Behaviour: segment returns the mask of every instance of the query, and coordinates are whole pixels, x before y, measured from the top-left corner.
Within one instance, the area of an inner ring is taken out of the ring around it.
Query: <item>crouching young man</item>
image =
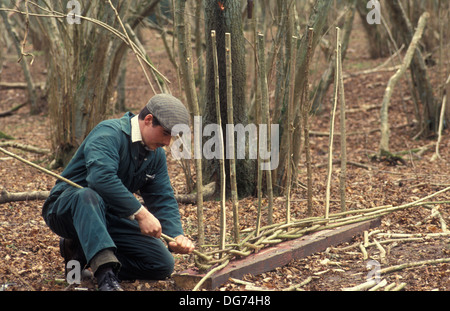
[[[136,279],[164,279],[172,274],[174,267],[174,260],[171,252],[182,253],[191,253],[194,249],[193,242],[184,235],[177,203],[174,196],[168,173],[164,147],[170,144],[173,125],[182,124],[189,124],[189,115],[184,105],[176,98],[167,94],[160,94],[152,97],[139,114],[126,113],[122,118],[103,121],[96,126],[85,139],[61,175],[83,187],[82,189],[71,186],[63,181],[57,181],[43,207],[42,216],[51,230],[60,236],[60,249],[66,265],[70,260],[78,260],[82,268],[89,266],[97,280],[99,290],[111,291],[122,290],[119,280]],[[160,239],[162,232],[176,240],[166,245]],[[144,202],[143,206],[134,195],[138,191]]]

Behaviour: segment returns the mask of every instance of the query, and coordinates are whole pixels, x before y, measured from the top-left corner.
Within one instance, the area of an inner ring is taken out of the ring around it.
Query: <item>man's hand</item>
[[[145,208],[143,208],[135,215],[135,219],[137,220],[142,233],[156,238],[160,238],[161,237],[162,229],[161,225],[158,219]]]
[[[193,242],[188,238],[182,235],[178,235],[174,240],[176,240],[168,243],[169,247],[173,252],[181,254],[186,254],[191,253],[194,249],[195,248]]]

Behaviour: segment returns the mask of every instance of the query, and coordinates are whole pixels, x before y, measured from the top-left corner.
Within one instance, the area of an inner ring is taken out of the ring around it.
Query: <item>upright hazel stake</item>
[[[294,109],[294,99],[295,77],[295,73],[297,54],[297,42],[298,38],[293,35],[292,40],[291,48],[292,47],[290,63],[290,87],[290,96],[288,104],[288,133],[287,148],[286,171],[287,178],[286,187],[286,223],[290,223],[290,196],[292,176],[292,140],[294,129],[294,115],[293,117]]]
[[[336,43],[336,62],[335,79],[334,84],[335,82],[334,95],[334,103],[331,112],[330,132],[329,139],[328,165],[327,177],[326,196],[325,219],[329,218],[330,191],[331,185],[332,166],[333,146],[334,132],[335,116],[338,99],[339,89],[339,71],[338,69],[340,65],[340,31],[339,27],[336,27],[336,38],[337,36]]]
[[[232,155],[230,159],[230,177],[231,193],[233,210],[234,230],[234,234],[235,242],[238,243],[239,239],[239,213],[237,188],[236,177],[236,169],[234,153],[235,148],[234,147],[235,142],[234,137],[234,131],[232,130],[227,133],[228,138],[231,145]],[[228,124],[234,124],[233,111],[233,93],[232,74],[231,35],[230,33],[225,33],[226,64],[226,73],[227,95],[227,116]]]
[[[214,29],[211,32],[212,51],[214,62],[215,88],[216,116],[218,127],[220,132],[219,135],[220,145],[222,149],[222,156],[219,160],[220,171],[221,185],[221,203],[220,207],[221,215],[221,227],[220,232],[221,236],[220,241],[220,249],[225,249],[225,217],[226,205],[225,207],[226,199],[226,179],[225,172],[224,149],[222,126],[220,108],[220,98],[219,91],[220,87],[219,82],[218,61],[217,48],[216,33]]]

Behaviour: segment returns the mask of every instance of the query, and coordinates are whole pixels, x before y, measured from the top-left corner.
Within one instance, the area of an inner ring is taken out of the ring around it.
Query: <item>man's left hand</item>
[[[182,235],[178,235],[174,240],[176,240],[168,243],[168,244],[171,250],[176,253],[183,254],[187,254],[191,253],[194,249],[195,248],[193,242],[188,238]]]

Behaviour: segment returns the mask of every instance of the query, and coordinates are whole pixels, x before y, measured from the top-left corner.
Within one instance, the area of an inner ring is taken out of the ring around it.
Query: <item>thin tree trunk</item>
[[[234,124],[233,112],[234,108],[233,95],[233,80],[232,57],[231,34],[226,32],[225,37],[226,61],[226,76],[227,98],[227,114],[228,124]],[[238,196],[236,176],[236,162],[234,157],[230,157],[230,178],[231,196],[233,209],[234,229],[234,233],[235,243],[239,243],[239,224],[238,201]],[[233,146],[232,149],[234,152],[234,132],[230,132],[226,134],[229,136],[229,140]],[[224,226],[226,223],[225,219],[226,215],[225,211],[223,211],[223,222]]]
[[[324,0],[316,0],[313,10],[309,19],[308,28],[313,28],[314,32],[311,48],[311,55],[314,55],[314,52],[321,37],[325,26],[328,14],[332,1]],[[301,99],[306,78],[304,74],[307,64],[308,43],[307,36],[303,36],[303,38],[298,49],[295,74],[295,81],[294,100],[297,104]],[[275,183],[278,187],[280,191],[286,183],[283,179],[286,172],[282,170],[286,167],[286,157],[280,157],[279,169],[275,172],[277,174]],[[294,130],[293,137],[298,140],[302,136],[301,132],[302,130],[300,114],[300,105],[296,104],[294,112]],[[301,143],[295,141],[294,144],[297,147],[293,150],[294,154],[294,161],[293,166],[297,167],[300,158],[299,156]],[[287,135],[285,128],[281,127],[280,131],[281,135]],[[281,141],[280,154],[284,153],[282,149],[284,141],[282,137]],[[288,117],[282,116],[280,120],[284,118]]]
[[[310,144],[309,121],[311,109],[311,102],[309,96],[309,66],[312,55],[312,39],[314,35],[314,29],[309,27],[308,32],[308,49],[305,70],[305,80],[303,93],[301,101],[301,112],[303,121],[304,133],[304,142],[307,171],[307,205],[308,215],[312,216],[313,209],[312,194],[312,168],[311,159]],[[297,146],[297,149],[301,149],[295,144],[301,139],[297,138],[294,141],[294,146]],[[294,153],[294,163],[298,163],[299,159],[296,158],[296,153]]]
[[[418,96],[423,106],[424,111],[424,115],[422,118],[421,130],[425,138],[432,133],[438,133],[440,105],[434,96],[432,87],[429,79],[428,78],[426,66],[419,47],[414,52],[410,67],[413,83],[417,91]],[[392,21],[395,28],[400,35],[401,33],[403,43],[407,46],[411,44],[414,34],[414,30],[409,19],[408,19],[401,3],[399,0],[394,0],[390,1],[386,1],[393,15]]]
[[[195,8],[195,28],[196,32],[195,41],[195,48],[198,66],[197,80],[199,81],[199,90],[200,98],[204,98],[205,92],[205,62],[203,52],[204,52],[202,36],[200,34],[203,29],[204,29],[201,16],[201,12],[203,11],[203,1],[196,1]],[[200,105],[199,110],[203,111],[204,107]]]
[[[340,77],[338,82],[339,86],[340,98],[340,127],[341,159],[340,184],[340,191],[341,209],[342,213],[346,211],[346,189],[347,167],[347,153],[346,130],[346,106],[344,84],[343,78],[342,61],[343,63],[342,49],[343,47],[341,45],[339,56],[339,67],[336,69],[340,72],[336,75]]]
[[[178,39],[180,63],[185,89],[187,95],[188,105],[195,116],[200,116],[199,104],[195,86],[195,81],[193,68],[192,51],[190,44],[190,40],[186,39],[191,37],[190,24],[185,22],[185,1],[181,0],[177,0],[176,7],[176,22]],[[198,239],[199,245],[204,245],[203,196],[203,188],[202,157],[195,157],[196,180],[197,196],[197,210],[198,232]],[[194,135],[194,155],[201,154],[201,137]]]
[[[225,165],[224,148],[223,133],[221,132],[219,134],[219,148],[221,148],[221,158],[219,159],[220,171],[220,205],[220,245],[220,249],[223,249],[225,247],[226,213],[226,184]],[[219,82],[218,61],[217,54],[217,47],[216,34],[214,30],[211,33],[211,39],[213,51],[214,66],[215,80],[216,82],[215,87],[216,109],[217,119],[217,123],[221,131],[222,126],[220,110],[220,96],[219,91],[220,87]]]
[[[398,71],[391,77],[386,88],[382,103],[380,114],[381,124],[381,136],[380,140],[379,149],[380,154],[383,154],[385,152],[389,152],[389,138],[390,132],[389,128],[388,113],[389,103],[395,86],[400,78],[405,72],[411,63],[413,57],[416,52],[417,45],[422,36],[429,14],[426,12],[420,17],[416,32],[413,37],[409,46],[402,64]]]
[[[216,31],[217,41],[217,48],[219,63],[220,96],[222,123],[222,127],[226,126],[228,118],[227,105],[225,50],[225,33],[231,33],[231,43],[233,98],[233,119],[236,124],[241,124],[245,127],[248,123],[246,99],[246,81],[245,44],[241,16],[241,0],[225,0],[220,2],[212,1],[204,1],[205,16],[206,40],[206,70],[205,91],[206,91],[204,103],[205,110],[203,114],[203,125],[216,124],[216,113],[214,88],[215,82],[214,77],[213,62],[211,54],[211,39],[209,35],[212,29]],[[256,167],[254,159],[236,159],[236,167],[237,187],[239,191],[238,196],[245,196],[254,195],[256,187],[255,183]],[[219,166],[216,158],[203,162],[204,168],[204,182],[209,182],[217,179],[219,175]],[[230,169],[228,160],[225,165],[228,178]],[[225,142],[229,141],[225,128],[222,129],[225,136]]]
[[[271,140],[271,124],[269,104],[268,84],[267,77],[267,68],[265,58],[265,36],[262,34],[258,34],[258,52],[259,74],[259,81],[261,96],[261,110],[262,124],[267,126],[267,149],[272,151]],[[265,174],[267,187],[267,195],[269,200],[268,205],[268,223],[271,224],[273,223],[273,197],[272,174],[272,170],[268,169],[270,170],[265,170]],[[261,170],[261,167],[258,167],[258,170]]]
[[[294,111],[294,87],[295,79],[294,70],[296,67],[296,57],[298,38],[294,36],[291,39],[291,46],[290,73],[289,91],[288,114],[287,129],[288,133],[287,138],[286,168],[286,189],[285,193],[286,197],[286,223],[290,223],[291,219],[291,210],[290,201],[292,178],[292,172],[296,170],[292,166],[292,149],[294,126],[294,119],[293,115]]]

